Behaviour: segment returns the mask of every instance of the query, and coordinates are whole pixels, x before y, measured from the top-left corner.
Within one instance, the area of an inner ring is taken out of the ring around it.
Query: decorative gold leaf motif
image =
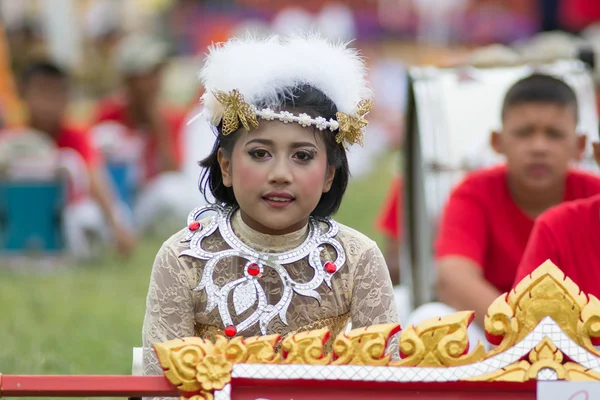
[[[350,145],[357,144],[363,145],[362,136],[363,138],[363,130],[367,127],[368,122],[364,117],[369,113],[373,106],[373,101],[370,99],[366,99],[359,102],[357,106],[357,112],[355,116],[353,116],[340,112],[336,113],[336,118],[339,124],[339,131],[336,137],[336,142],[341,143],[345,142]]]
[[[181,395],[180,400],[214,400],[214,395],[210,392],[200,392],[200,393],[188,398],[188,397],[182,396]]]
[[[196,367],[197,373],[196,377],[203,390],[207,391],[211,391],[223,389],[224,386],[231,381],[232,364],[221,354],[215,355],[207,355]]]
[[[255,363],[270,364],[279,362],[279,356],[275,351],[277,344],[281,338],[280,335],[267,335],[269,336],[252,337],[245,340],[245,345],[246,343],[248,357],[245,363]]]
[[[210,347],[209,342],[199,338],[186,338],[174,340],[164,343],[158,343],[154,345],[158,360],[164,371],[165,375],[170,382],[181,391],[191,393],[196,392],[201,390],[201,386],[196,377],[196,366],[209,352]]]
[[[286,338],[282,342],[283,359],[282,364],[299,364],[322,365],[330,364],[331,355],[325,355],[324,344],[328,339],[330,334],[328,329],[325,328],[313,331],[302,332]]]
[[[485,356],[485,349],[481,343],[477,343],[474,351],[468,355],[469,343],[467,330],[474,317],[474,312],[470,311],[456,313],[440,318],[436,318],[424,321],[415,327],[411,326],[403,330],[400,337],[400,351],[404,359],[390,363],[390,365],[403,366],[436,367],[459,366],[483,360]]]
[[[515,382],[525,382],[528,378],[528,371],[531,365],[528,361],[522,360],[500,369],[477,377],[465,379],[468,381],[477,381],[492,382],[496,381]]]
[[[387,344],[391,337],[400,331],[400,326],[397,324],[387,324],[355,329],[346,334],[341,333],[333,343],[334,360],[331,365],[360,365],[381,366],[388,365],[390,359],[390,355],[385,355]]]
[[[527,336],[539,323],[546,316],[551,317],[569,337],[592,352],[598,354],[591,344],[590,336],[600,337],[600,306],[597,301],[592,301],[589,306],[587,297],[572,280],[566,277],[562,271],[551,262],[547,261],[519,283],[514,290],[505,295],[500,296],[488,309],[488,314],[485,319],[485,328],[488,335],[492,340],[496,337],[499,347],[489,353],[488,357],[506,350]]]
[[[247,131],[258,128],[259,123],[255,112],[249,104],[245,102],[242,94],[236,89],[235,89],[227,93],[222,91],[213,92],[216,98],[222,105],[225,109],[222,119],[222,133],[224,137],[238,130],[241,124]]]
[[[246,338],[236,337],[230,340],[221,335],[214,335],[214,341],[198,338],[179,339],[155,345],[156,354],[166,376],[175,387],[191,399],[213,399],[213,392],[230,383],[233,364],[246,363],[326,365],[357,365],[422,368],[427,367],[458,367],[483,361],[514,346],[524,338],[547,316],[551,317],[570,338],[598,358],[600,354],[593,346],[600,337],[600,300],[593,296],[587,296],[552,263],[546,262],[508,293],[497,298],[489,308],[485,320],[485,327],[488,337],[500,346],[486,354],[481,343],[477,343],[474,350],[469,353],[468,328],[474,317],[473,311],[459,312],[445,317],[432,319],[404,329],[400,335],[401,360],[391,360],[391,356],[385,354],[388,343],[400,329],[398,324],[377,325],[353,330],[346,334],[342,332],[332,342],[332,352],[328,355],[324,347],[331,333],[328,328],[289,334],[283,341],[279,335]],[[521,382],[546,377],[578,381],[600,381],[600,374],[574,362],[556,346],[548,336],[544,336],[523,359],[486,374],[461,378],[468,381],[498,381]]]

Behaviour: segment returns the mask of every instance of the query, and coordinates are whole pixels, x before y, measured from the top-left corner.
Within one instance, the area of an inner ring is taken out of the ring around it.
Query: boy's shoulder
[[[503,198],[506,191],[507,169],[505,165],[496,166],[475,170],[466,174],[462,180],[455,185],[451,192],[450,197],[456,196],[473,198],[486,203],[490,201],[496,201],[500,198]]]

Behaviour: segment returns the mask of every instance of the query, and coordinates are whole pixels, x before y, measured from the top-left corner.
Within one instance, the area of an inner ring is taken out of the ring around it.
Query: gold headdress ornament
[[[215,91],[214,94],[216,98],[223,106],[225,110],[222,119],[222,134],[226,136],[238,130],[241,123],[244,128],[249,131],[253,128],[258,128],[258,122],[256,114],[252,107],[247,103],[245,102],[243,97],[239,91],[235,89],[228,93],[220,91]]]
[[[322,117],[313,118],[306,113],[295,115],[286,111],[276,112],[268,108],[260,110],[244,101],[244,96],[236,88],[228,93],[221,91],[215,91],[214,95],[224,108],[222,118],[222,134],[226,136],[238,130],[241,124],[247,131],[258,127],[258,117],[267,120],[279,120],[285,123],[295,122],[305,127],[313,124],[320,130],[328,129],[332,131],[339,130],[336,136],[336,142],[342,144],[343,146],[357,144],[363,145],[362,136],[368,122],[365,117],[372,108],[374,102],[370,99],[363,100],[358,103],[356,115],[351,115],[341,112],[336,113],[337,121],[333,119],[327,120]]]
[[[336,142],[341,143],[345,142],[351,145],[357,143],[363,145],[362,139],[364,130],[367,126],[368,122],[365,118],[372,108],[374,102],[370,99],[360,101],[357,107],[357,112],[355,117],[341,112],[336,113],[337,120],[339,124],[339,132],[336,136]]]

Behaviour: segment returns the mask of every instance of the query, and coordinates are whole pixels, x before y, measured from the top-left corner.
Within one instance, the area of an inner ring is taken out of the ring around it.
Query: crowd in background
[[[194,77],[208,45],[250,31],[257,35],[315,29],[334,40],[355,39],[367,60],[376,101],[363,148],[350,149],[350,170],[356,179],[368,173],[382,153],[399,153],[403,144],[404,110],[407,98],[407,62],[399,44],[409,42],[415,47],[438,46],[461,49],[451,57],[441,51],[437,64],[449,65],[504,66],[566,58],[583,58],[593,68],[600,50],[600,7],[595,0],[513,1],[424,0],[402,1],[308,2],[302,7],[286,2],[250,1],[190,1],[138,2],[138,8],[119,1],[89,0],[77,10],[81,40],[77,59],[56,59],[39,11],[13,9],[10,0],[3,3],[5,57],[1,60],[10,72],[2,87],[0,150],[0,173],[12,177],[46,176],[51,168],[68,173],[68,193],[63,220],[67,249],[82,258],[92,257],[96,242],[112,244],[122,255],[130,254],[144,234],[163,235],[181,226],[190,209],[207,201],[196,188],[200,169],[196,163],[210,152],[214,136],[208,125],[192,118],[202,110],[198,100],[203,90]],[[455,308],[474,308],[473,296],[490,299],[500,290],[509,289],[514,277],[505,277],[491,289],[495,274],[485,269],[498,265],[478,253],[479,266],[451,264],[452,275],[443,282],[440,298]],[[377,225],[389,239],[385,255],[395,284],[400,285],[398,252],[407,232],[402,225],[402,180],[399,173],[390,184],[390,194],[383,207]],[[470,298],[457,300],[454,284],[470,279],[488,281],[484,289],[472,289]],[[514,250],[516,268],[535,218],[527,218],[522,239]],[[467,254],[438,243],[439,255],[473,259],[477,257]],[[20,99],[18,113],[13,113],[8,103],[12,93]],[[557,95],[556,104],[571,107],[570,100]],[[537,216],[548,207],[543,207],[528,215]],[[525,96],[514,103],[534,101]],[[466,271],[464,275],[454,274],[460,268]],[[35,158],[34,166],[23,161]],[[561,32],[539,34],[540,30]]]

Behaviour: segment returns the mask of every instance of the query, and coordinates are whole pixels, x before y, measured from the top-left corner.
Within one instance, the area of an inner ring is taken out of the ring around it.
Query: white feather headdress
[[[265,119],[278,119],[285,122],[297,122],[304,126],[313,125],[320,129],[339,130],[338,135],[351,128],[359,129],[361,134],[366,124],[364,117],[370,107],[372,93],[367,84],[367,71],[363,61],[356,50],[348,47],[346,43],[334,43],[314,34],[303,36],[296,35],[287,37],[272,36],[267,38],[235,38],[219,45],[212,46],[199,76],[205,90],[202,100],[204,104],[203,113],[212,124],[217,125],[223,120],[239,119],[226,113],[235,107],[241,123],[246,127],[257,127],[256,116]],[[280,110],[282,98],[289,95],[294,88],[301,85],[309,85],[324,93],[336,106],[339,112],[336,119],[313,118],[305,114],[296,115]],[[248,106],[240,113],[238,108]],[[254,115],[249,117],[250,109]],[[345,141],[350,142],[346,134]],[[354,142],[360,142],[359,136]]]

